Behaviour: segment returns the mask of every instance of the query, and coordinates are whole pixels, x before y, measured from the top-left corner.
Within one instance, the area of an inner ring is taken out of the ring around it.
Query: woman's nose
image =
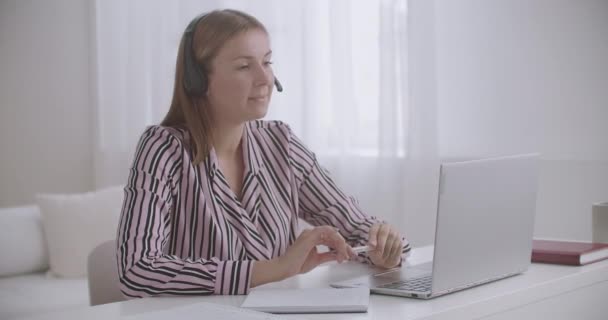
[[[255,74],[254,83],[257,85],[270,85],[272,82],[274,78],[273,74],[272,69],[263,65],[258,65],[256,69]]]

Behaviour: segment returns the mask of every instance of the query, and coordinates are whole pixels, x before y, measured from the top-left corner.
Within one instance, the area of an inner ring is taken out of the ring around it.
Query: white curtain
[[[271,36],[275,73],[285,88],[284,93],[274,93],[267,119],[279,119],[287,122],[309,147],[316,152],[320,160],[344,189],[358,198],[364,209],[401,227],[403,232],[422,239],[412,221],[420,208],[420,191],[428,189],[428,176],[421,174],[437,157],[435,113],[426,105],[411,105],[408,86],[408,0],[312,0],[290,1],[275,0],[253,1],[239,0],[205,1],[96,0],[93,12],[93,48],[95,100],[95,187],[124,183],[136,141],[146,125],[159,123],[167,111],[172,94],[176,54],[180,38],[187,23],[197,14],[215,9],[232,8],[248,12],[263,22]]]

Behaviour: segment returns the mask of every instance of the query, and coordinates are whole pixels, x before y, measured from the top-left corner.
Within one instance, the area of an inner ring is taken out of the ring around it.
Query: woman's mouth
[[[250,100],[258,102],[262,102],[266,100],[267,98],[267,96],[258,96],[256,97],[249,97],[249,101]]]

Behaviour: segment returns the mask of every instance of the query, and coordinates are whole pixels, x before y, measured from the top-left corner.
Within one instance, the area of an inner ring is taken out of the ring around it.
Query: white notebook
[[[349,288],[345,289],[327,288],[315,289],[259,289],[251,291],[241,307],[253,310],[274,313],[325,313],[348,312],[367,312],[370,292],[368,288]]]
[[[130,316],[122,316],[121,319],[128,320],[156,320],[179,319],[202,319],[225,320],[241,319],[262,320],[269,320],[282,319],[281,317],[264,313],[220,304],[200,302],[194,304],[166,309],[158,311],[152,311]]]

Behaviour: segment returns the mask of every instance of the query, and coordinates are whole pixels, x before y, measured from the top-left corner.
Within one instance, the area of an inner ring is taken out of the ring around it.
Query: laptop
[[[539,170],[539,154],[527,154],[504,157],[460,162],[444,163],[440,165],[436,227],[433,261],[425,264],[392,269],[384,272],[330,284],[336,288],[368,287],[372,293],[425,299],[429,299],[522,273],[528,268],[531,262],[531,254]]]

